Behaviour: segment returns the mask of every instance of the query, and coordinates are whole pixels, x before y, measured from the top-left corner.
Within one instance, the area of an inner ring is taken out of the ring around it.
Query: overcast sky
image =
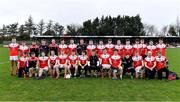
[[[100,17],[103,15],[107,15],[116,16],[120,14],[123,15],[127,15],[132,16],[138,14],[140,14],[141,18],[144,23],[153,24],[160,28],[161,27],[170,24],[175,23],[177,16],[180,16],[180,0],[0,0],[0,25],[4,24],[8,24],[16,22],[23,23],[29,16],[30,15],[34,18],[34,22],[38,23],[40,19],[44,19],[46,21],[50,20],[50,19],[54,21],[58,21],[60,24],[65,25],[73,23],[82,24],[82,22],[88,19],[92,19],[96,17]]]

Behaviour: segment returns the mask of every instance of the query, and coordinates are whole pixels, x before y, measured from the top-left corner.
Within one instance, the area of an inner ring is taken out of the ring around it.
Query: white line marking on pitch
[[[1,62],[0,64],[4,64],[10,62],[8,61],[4,62]]]

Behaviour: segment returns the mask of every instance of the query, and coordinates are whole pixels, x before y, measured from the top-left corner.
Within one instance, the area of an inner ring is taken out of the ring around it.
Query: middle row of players
[[[65,50],[61,50],[61,54],[58,56],[56,56],[54,51],[50,51],[51,54],[48,58],[45,54],[45,52],[41,52],[41,56],[39,57],[35,57],[35,53],[31,53],[31,57],[28,58],[26,53],[24,53],[22,57],[19,58],[18,65],[18,69],[24,69],[24,71],[26,67],[32,68],[32,70],[34,70],[38,69],[38,77],[41,78],[42,76],[43,71],[50,71],[50,76],[52,76],[52,78],[55,74],[58,79],[60,75],[59,72],[59,67],[60,69],[64,68],[64,75],[65,79],[68,73],[71,77],[72,74],[71,69],[74,69],[73,76],[80,75],[81,75],[81,70],[85,70],[85,75],[87,75],[87,72],[92,73],[89,71],[94,70],[94,71],[95,76],[101,69],[101,76],[103,79],[104,75],[104,69],[107,69],[108,71],[108,76],[110,79],[111,75],[111,71],[113,72],[113,77],[117,79],[116,72],[117,71],[121,72],[120,73],[120,79],[122,79],[123,72],[122,63],[122,58],[119,54],[118,56],[118,50],[114,50],[113,55],[108,54],[106,49],[103,49],[103,53],[99,56],[96,55],[96,51],[94,50],[92,50],[92,54],[89,58],[86,54],[85,51],[82,51],[82,54],[78,56],[76,54],[74,50],[73,50],[71,55],[68,56],[64,51]],[[138,78],[140,73],[141,73],[142,76],[144,71],[140,72],[144,67],[144,62],[146,63],[145,66],[151,70],[152,69],[160,67],[164,68],[163,64],[166,60],[167,59],[163,56],[160,57],[162,58],[160,59],[165,58],[162,62],[162,60],[158,60],[160,61],[159,65],[154,65],[156,60],[155,57],[152,56],[152,52],[150,50],[148,53],[148,57],[143,60],[142,55],[141,57],[138,51],[136,51],[134,56],[132,58],[132,65],[135,71],[135,77]],[[31,70],[29,76],[32,76],[33,72],[32,74]],[[28,62],[28,64],[25,63]],[[109,70],[110,69],[111,69],[113,70]]]

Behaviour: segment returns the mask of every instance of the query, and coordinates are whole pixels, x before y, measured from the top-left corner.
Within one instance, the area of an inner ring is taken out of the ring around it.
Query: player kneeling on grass
[[[71,77],[72,76],[73,76],[76,77],[78,69],[77,62],[78,62],[78,58],[75,54],[75,52],[76,51],[72,50],[72,54],[68,57],[67,65],[66,66],[66,70],[64,71],[68,71],[64,73],[69,73]],[[72,71],[74,74],[72,75]],[[74,70],[75,70],[75,71],[74,72]]]
[[[166,73],[166,77],[165,77],[167,81],[169,75],[169,71],[167,65],[166,66],[167,61],[166,57],[161,54],[163,53],[159,52],[158,51],[158,55],[156,57],[156,67],[159,81],[160,80],[162,80],[162,73],[165,72]]]
[[[22,77],[26,78],[27,77],[27,73],[28,61],[27,53],[25,51],[22,56],[22,58],[21,56],[18,60],[18,66],[17,64],[18,70],[18,77]]]
[[[104,72],[106,69],[108,73],[108,77],[110,80],[111,76],[111,71],[110,58],[110,54],[107,53],[106,48],[105,50],[104,48],[103,53],[104,54],[100,55],[100,63],[102,68],[101,69],[101,77],[104,78]]]
[[[132,58],[133,62],[133,66],[135,70],[135,78],[139,78],[139,74],[142,75],[140,77],[143,78],[143,73],[144,75],[143,71],[144,73],[143,69],[144,63],[143,65],[143,60],[142,56],[140,56],[138,51],[136,51],[134,56]]]
[[[48,58],[49,57],[45,56],[45,52],[43,51],[42,50],[41,55],[38,60],[39,60],[38,64],[39,62],[39,66],[38,79],[44,78],[42,76],[44,73],[45,75],[43,76],[47,76],[48,72],[47,74],[48,70]]]
[[[148,55],[147,56],[144,60],[146,61],[144,62],[145,66],[146,70],[145,68],[145,74],[147,79],[154,79],[155,77],[156,71],[155,66],[156,68],[156,61],[155,57],[152,56],[152,52],[150,51],[148,51]]]
[[[88,66],[87,67],[88,62],[88,57],[89,56],[85,55],[85,51],[82,51],[82,53],[79,57],[78,66],[79,64],[78,68],[78,72],[80,77],[85,77],[84,73],[85,74],[84,72],[82,75],[82,69],[84,71],[85,70],[87,74]]]
[[[67,60],[68,56],[66,55],[64,50],[61,50],[60,55],[57,57],[56,64],[58,67],[59,69],[60,67],[60,71],[63,69],[65,69],[64,73],[65,71],[64,75],[64,79],[66,77],[67,73],[67,67],[66,69]],[[58,72],[56,70],[57,75],[58,73],[60,77],[59,70]]]
[[[55,71],[56,73],[56,79],[60,78],[59,77],[59,68],[58,67],[60,66],[56,65],[57,55],[56,57],[55,53],[53,49],[50,53],[52,54],[49,56],[49,60],[48,63],[50,73],[50,77],[54,77],[55,75]]]
[[[29,58],[29,77],[33,77],[31,76],[36,77],[38,77],[37,74],[38,76],[37,71],[38,67],[38,63],[36,62],[38,62],[38,58],[37,58],[35,53],[33,51],[30,55],[32,56]]]
[[[116,74],[117,72],[118,71],[119,71],[120,79],[122,80],[123,69],[121,65],[122,61],[121,63],[121,58],[118,54],[118,50],[114,50],[114,54],[111,56],[110,60],[111,68],[112,66],[113,78],[111,79],[116,80],[117,78]]]

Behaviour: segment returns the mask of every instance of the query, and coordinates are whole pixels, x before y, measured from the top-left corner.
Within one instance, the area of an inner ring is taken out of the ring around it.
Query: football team
[[[163,77],[167,80],[169,75],[168,65],[168,61],[166,57],[166,46],[163,42],[163,38],[162,40],[161,37],[156,45],[151,39],[148,44],[145,44],[144,39],[136,39],[134,43],[135,44],[131,44],[130,39],[126,39],[124,46],[119,39],[118,41],[117,39],[116,44],[112,44],[112,39],[108,39],[107,43],[103,42],[103,40],[99,40],[97,45],[94,44],[93,40],[89,40],[87,45],[84,43],[84,39],[80,39],[78,44],[75,43],[74,39],[70,39],[69,45],[65,43],[65,39],[60,39],[60,44],[56,43],[55,39],[52,39],[50,44],[48,45],[46,41],[42,40],[40,46],[33,40],[32,45],[28,46],[24,40],[19,46],[14,37],[9,45],[10,59],[10,73],[12,77],[15,73],[19,77],[27,78],[28,77],[32,77],[37,79],[41,79],[47,77],[55,78],[57,79],[61,76],[66,79],[73,77],[99,77],[103,78],[107,76],[110,79],[114,80],[118,79],[122,80],[124,77],[129,75],[133,80],[133,78],[148,79],[153,79],[157,77],[160,81]]]

